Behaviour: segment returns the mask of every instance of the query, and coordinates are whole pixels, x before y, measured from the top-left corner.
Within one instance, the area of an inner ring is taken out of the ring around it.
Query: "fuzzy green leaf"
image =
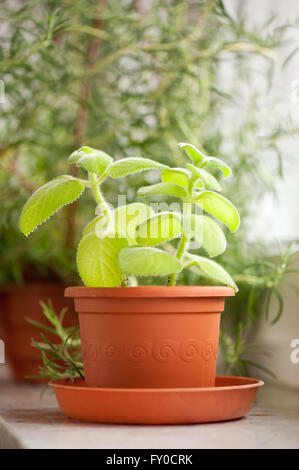
[[[180,222],[180,218],[173,213],[169,212],[164,212],[162,213],[156,214],[143,222],[137,227],[136,232],[136,242],[142,245],[154,246],[164,242],[175,238],[181,235],[182,231],[182,227]]]
[[[159,195],[166,195],[174,197],[184,198],[188,196],[188,192],[184,187],[177,184],[171,183],[166,183],[162,182],[164,183],[159,183],[149,186],[139,188],[137,192],[137,197],[145,197]]]
[[[95,152],[95,149],[92,148],[87,146],[82,146],[82,147],[73,152],[68,158],[68,163],[72,164],[77,162],[81,157],[89,153],[91,153]]]
[[[233,232],[237,230],[240,223],[240,219],[238,211],[232,203],[221,195],[212,191],[205,190],[207,191],[203,191],[198,195],[194,197],[194,202],[204,209],[206,211],[215,216],[216,218],[229,227],[230,231]]]
[[[207,216],[201,215],[193,215],[192,217],[193,221],[192,226],[194,239],[206,250],[210,257],[214,257],[219,255],[225,251],[226,247],[226,239],[221,229],[217,223],[211,218]]]
[[[104,152],[99,150],[97,150],[91,153],[88,153],[82,156],[76,161],[76,165],[90,172],[96,173],[96,174],[101,176],[106,170],[109,165],[113,162],[113,158]]]
[[[102,215],[95,217],[91,222],[86,225],[83,231],[83,237],[84,237],[90,233],[91,233],[96,231],[96,229],[104,230],[105,226],[105,217]]]
[[[183,267],[182,263],[172,255],[160,249],[149,247],[129,247],[121,250],[118,256],[120,267],[125,274],[129,276],[133,275],[136,276],[152,276],[173,274],[180,272]]]
[[[154,214],[153,209],[149,206],[142,203],[133,203],[128,205],[120,207],[114,210],[112,214],[114,222],[114,231],[125,234],[131,244],[135,244],[135,234],[137,225],[146,219]],[[102,214],[92,220],[84,229],[83,236],[86,236],[88,233],[95,232],[99,235],[101,233],[105,230],[105,218]]]
[[[164,169],[161,174],[161,176],[162,182],[166,182],[173,183],[186,187],[188,187],[190,176],[191,178],[191,173],[187,170],[183,168],[176,168],[172,169]]]
[[[119,251],[128,245],[128,241],[120,235],[117,237],[118,234],[109,234],[104,238],[100,238],[94,233],[90,233],[82,239],[79,245],[77,253],[77,265],[80,276],[85,285],[89,287],[116,287],[121,284],[122,274],[118,261],[118,255]]]
[[[203,165],[201,166],[206,167],[216,168],[221,170],[224,176],[224,177],[228,177],[232,172],[230,166],[225,163],[220,159],[215,157],[206,157],[204,160]]]
[[[196,164],[200,164],[204,161],[205,157],[205,154],[198,149],[197,147],[192,144],[186,143],[179,143],[178,146],[179,150],[184,150],[192,161],[192,162]]]
[[[191,264],[188,266],[194,265],[198,266],[205,277],[206,277],[227,286],[232,287],[236,291],[238,291],[238,288],[231,276],[227,272],[224,268],[214,261],[197,255],[193,255],[189,257]]]
[[[44,222],[60,208],[75,201],[83,192],[85,188],[85,183],[81,180],[68,175],[64,175],[56,178],[35,191],[26,203],[22,211],[19,224],[21,230],[26,236]]]
[[[204,187],[208,189],[219,191],[221,191],[221,187],[218,182],[216,178],[211,174],[205,170],[201,168],[198,168],[190,164],[187,164],[187,166],[192,172],[196,177],[200,178],[199,182],[194,186],[197,188],[202,188],[203,184],[201,183],[204,183]]]
[[[195,187],[195,189],[203,189],[207,188],[207,184],[206,186],[202,179],[199,178],[196,182]]]
[[[167,166],[158,162],[145,158],[125,158],[115,162],[109,167],[108,172],[109,176],[113,178],[120,178],[132,174],[143,171],[154,169],[163,169],[168,168]]]
[[[126,234],[130,244],[136,244],[135,236],[136,232],[136,227],[143,221],[154,214],[154,210],[149,206],[145,204],[141,203],[133,203],[128,205],[117,208],[114,212],[115,230]]]

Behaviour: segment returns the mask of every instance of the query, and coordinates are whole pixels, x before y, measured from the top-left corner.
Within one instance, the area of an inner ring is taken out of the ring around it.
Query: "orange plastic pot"
[[[224,308],[225,297],[234,295],[233,289],[227,287],[201,286],[179,287],[145,286],[147,287],[108,288],[68,287],[65,292],[66,297],[74,297],[75,309],[78,312],[82,347],[86,386],[101,387],[151,388],[172,387],[210,387],[215,385],[215,377],[221,312]]]
[[[5,345],[5,356],[11,367],[12,373],[15,380],[24,380],[26,376],[35,375],[39,375],[39,368],[42,364],[40,351],[36,348],[32,347],[31,342],[32,338],[37,341],[41,341],[40,330],[29,323],[26,318],[51,326],[43,314],[39,301],[45,302],[50,299],[57,314],[65,307],[69,308],[65,318],[65,326],[72,326],[78,324],[78,320],[73,308],[73,303],[68,299],[64,299],[64,292],[65,286],[59,283],[37,282],[30,282],[23,285],[12,285],[1,286],[0,305],[2,315],[3,331],[0,335],[0,338],[4,337]],[[57,342],[57,337],[49,332],[45,334],[53,343]]]

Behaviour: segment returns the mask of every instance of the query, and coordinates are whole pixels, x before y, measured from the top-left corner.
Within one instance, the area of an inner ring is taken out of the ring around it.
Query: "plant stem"
[[[176,256],[177,259],[181,261],[184,259],[186,251],[187,251],[190,239],[190,235],[188,232],[184,232],[182,235],[177,251]],[[175,286],[176,281],[177,277],[177,274],[172,274],[168,276],[167,286],[168,284],[169,288],[171,286]],[[184,215],[191,215],[192,211],[192,204],[188,202],[188,203],[184,204],[183,209]]]
[[[105,217],[106,221],[106,227],[108,227],[113,224],[112,223],[112,216],[111,211],[104,197],[101,192],[98,182],[97,177],[95,173],[91,173],[90,179],[91,183],[91,187],[96,201],[99,205]]]
[[[184,233],[180,241],[177,252],[176,257],[177,259],[181,261],[184,257],[186,250],[187,250],[190,239],[190,235],[188,233]],[[167,285],[170,286],[175,286],[176,281],[177,277],[177,274],[171,274],[170,276],[169,274]]]

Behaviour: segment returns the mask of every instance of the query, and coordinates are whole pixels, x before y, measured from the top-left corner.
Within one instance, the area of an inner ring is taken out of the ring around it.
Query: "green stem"
[[[198,177],[194,175],[193,174],[190,180],[189,187],[188,189],[190,198],[192,197],[193,190],[195,185],[198,180]],[[190,214],[192,211],[191,209]]]
[[[108,227],[113,224],[112,223],[112,216],[111,211],[105,199],[102,194],[99,186],[99,182],[95,173],[91,173],[90,179],[91,183],[91,187],[96,201],[99,205],[105,217],[106,221],[106,226]]]
[[[179,246],[177,251],[176,258],[181,261],[184,257],[188,247],[190,239],[190,235],[188,233],[184,233],[181,238]],[[175,286],[176,281],[177,277],[177,274],[171,274],[170,276],[169,274],[167,285],[170,286]]]

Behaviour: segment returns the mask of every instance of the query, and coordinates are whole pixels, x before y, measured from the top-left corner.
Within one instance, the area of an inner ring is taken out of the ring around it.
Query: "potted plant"
[[[81,205],[74,219],[76,204],[69,205],[55,224],[47,225],[27,243],[16,237],[15,216],[32,190],[65,171],[60,157],[88,141],[114,155],[160,155],[164,163],[172,163],[175,155],[176,166],[182,166],[179,155],[173,152],[175,134],[182,140],[192,141],[195,130],[197,140],[210,155],[223,153],[227,161],[234,161],[235,180],[227,188],[227,196],[238,194],[238,205],[243,221],[251,215],[252,202],[269,190],[268,162],[271,158],[272,181],[281,173],[281,150],[276,144],[288,131],[281,126],[281,113],[270,122],[264,119],[260,122],[260,101],[265,97],[253,87],[261,65],[265,87],[272,68],[270,58],[282,39],[281,33],[265,43],[262,29],[252,35],[248,24],[240,18],[232,20],[222,1],[205,11],[205,1],[187,5],[183,0],[174,15],[173,5],[160,0],[140,11],[135,2],[119,4],[117,13],[114,5],[107,1],[100,16],[97,4],[82,0],[75,5],[61,1],[61,11],[57,12],[54,4],[46,2],[42,6],[29,3],[16,16],[14,3],[6,8],[6,30],[1,33],[8,46],[4,51],[2,80],[6,83],[6,106],[1,108],[2,139],[0,152],[1,208],[0,228],[1,236],[0,254],[1,258],[0,283],[20,281],[19,270],[27,291],[36,292],[31,273],[23,272],[23,262],[29,254],[35,268],[54,266],[60,281],[77,284],[65,278],[64,267],[58,270],[65,249],[64,242],[74,231],[75,220],[78,231],[89,215],[85,205]],[[251,253],[245,251],[248,231],[243,229],[233,240],[221,263],[233,273],[241,291],[237,302],[232,302],[221,329],[229,339],[222,343],[226,361],[233,373],[245,374],[245,359],[237,345],[240,329],[240,302],[243,311],[241,340],[245,350],[249,348],[248,330],[254,327],[262,312],[261,283],[268,295],[269,280],[261,274],[260,255],[256,265],[250,267],[250,275],[246,276],[246,262],[257,254],[256,242]],[[250,106],[238,122],[233,120],[223,127],[223,119],[242,103],[243,87],[235,85],[242,83],[242,67],[231,67],[233,78],[227,83],[222,80],[223,66],[241,56],[248,66],[246,95],[251,93]],[[3,311],[11,333],[17,329],[11,322],[13,314],[19,324],[23,311],[32,317],[39,305],[27,307],[22,293],[17,286],[5,296],[23,297],[22,310]],[[184,284],[197,282],[193,269],[184,271]],[[109,200],[114,200],[115,186],[105,187],[105,193]],[[252,53],[262,61],[257,71],[248,48],[248,42]],[[31,337],[24,318],[18,328]],[[134,194],[137,178],[132,178],[128,196]],[[43,272],[43,277],[33,279],[44,284],[52,278]],[[206,19],[198,33],[198,20],[203,14]],[[31,25],[31,36],[24,33],[29,21]],[[132,14],[142,16],[142,21],[132,21]],[[20,83],[26,83],[26,93],[20,93]],[[149,35],[148,22],[154,25]],[[231,353],[231,341],[237,346]],[[276,278],[276,267],[270,277]],[[261,249],[263,256],[266,247],[264,243]],[[46,291],[43,300],[51,296]],[[119,41],[119,28],[123,38]],[[267,114],[274,116],[272,108]],[[136,83],[141,84],[135,93]],[[70,230],[64,226],[67,220]],[[252,315],[253,302],[256,311]]]
[[[116,387],[201,387],[214,385],[219,334],[220,316],[223,310],[225,297],[234,295],[237,287],[230,275],[216,262],[204,256],[193,254],[189,247],[192,240],[202,247],[211,258],[225,251],[226,239],[219,225],[210,215],[215,217],[233,232],[239,228],[239,215],[235,206],[218,192],[222,189],[210,169],[220,169],[226,178],[231,172],[230,167],[218,158],[205,155],[192,144],[179,144],[179,148],[185,151],[190,161],[185,168],[172,168],[147,158],[127,158],[114,162],[112,158],[104,152],[85,146],[70,155],[69,162],[88,171],[88,180],[71,176],[60,176],[40,188],[29,198],[20,216],[20,229],[27,236],[61,207],[74,201],[82,195],[85,189],[91,189],[101,212],[85,229],[77,251],[77,267],[85,287],[70,287],[66,289],[66,296],[75,298],[75,308],[79,315],[85,379],[87,386]],[[141,198],[163,195],[178,198],[182,203],[182,210],[177,203],[174,210],[155,212],[151,205],[139,202],[111,209],[100,190],[105,178],[121,178],[134,173],[153,169],[161,170],[161,182],[138,189],[137,195]],[[205,276],[225,286],[175,286],[178,273],[197,265]],[[132,277],[159,276],[167,276],[167,286],[132,286]],[[177,251],[172,252],[170,241],[178,239]],[[164,249],[155,247],[164,244]]]
[[[31,338],[39,339],[36,328],[27,322],[28,317],[36,322],[43,323],[49,326],[48,320],[43,316],[42,309],[40,305],[41,301],[51,300],[53,307],[59,311],[64,308],[68,309],[65,318],[65,324],[70,326],[78,323],[77,315],[75,314],[71,300],[64,298],[64,289],[70,282],[70,278],[75,285],[75,278],[73,264],[67,257],[65,248],[53,224],[48,231],[42,230],[27,244],[19,237],[23,236],[11,226],[18,226],[15,220],[15,212],[19,215],[20,209],[12,208],[12,217],[5,231],[1,225],[0,230],[2,236],[1,241],[0,255],[2,262],[0,276],[0,339],[4,339],[6,347],[6,359],[9,365],[12,376],[15,380],[27,381],[27,377],[38,373],[39,366],[41,362],[39,353],[31,345]],[[55,337],[49,335],[53,342]]]

